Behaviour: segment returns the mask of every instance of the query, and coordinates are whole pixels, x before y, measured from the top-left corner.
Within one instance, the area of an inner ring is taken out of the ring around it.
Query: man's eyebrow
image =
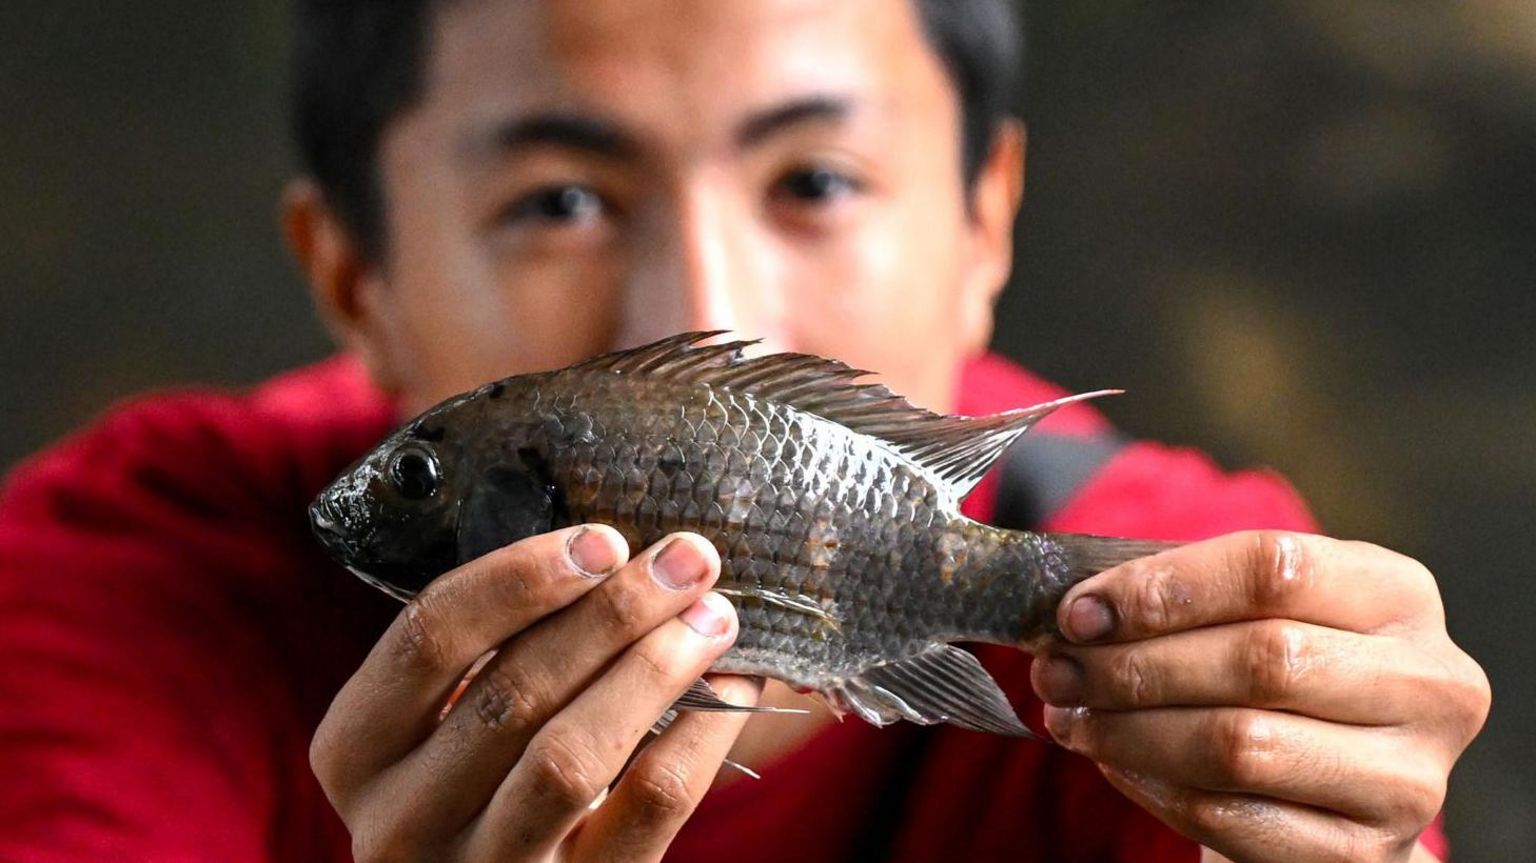
[[[822,95],[795,99],[757,112],[740,124],[735,136],[737,147],[744,149],[760,143],[775,134],[801,123],[834,121],[844,119],[852,110],[851,101],[843,97]]]
[[[555,112],[543,112],[516,118],[494,127],[490,137],[495,149],[501,153],[550,146],[585,151],[595,155],[618,159],[634,159],[641,150],[638,142],[612,123],[589,115]]]

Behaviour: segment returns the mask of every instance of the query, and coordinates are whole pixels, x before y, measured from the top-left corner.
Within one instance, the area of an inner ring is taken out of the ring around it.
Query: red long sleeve
[[[0,859],[41,861],[122,860],[249,861],[315,859],[320,848],[332,859],[346,859],[349,841],[311,776],[306,758],[309,737],[331,694],[359,660],[389,604],[344,580],[316,577],[319,562],[303,536],[302,487],[319,483],[327,469],[323,435],[309,439],[316,476],[304,477],[303,461],[286,457],[294,423],[277,422],[260,401],[295,396],[279,384],[252,400],[205,394],[161,398],[129,406],[15,473],[0,504]],[[328,621],[324,606],[344,610]]]

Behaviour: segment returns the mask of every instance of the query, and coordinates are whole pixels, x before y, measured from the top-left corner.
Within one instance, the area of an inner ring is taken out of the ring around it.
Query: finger
[[[581,694],[613,660],[646,634],[691,606],[719,575],[719,557],[712,545],[695,534],[676,534],[645,551],[567,609],[540,622],[508,641],[477,675],[433,734],[392,771],[389,793],[394,800],[411,801],[409,818],[432,824],[464,824],[484,807],[540,728]]]
[[[1363,725],[1419,724],[1439,716],[1441,704],[1425,704],[1424,693],[1439,686],[1445,671],[1419,651],[1407,650],[1392,636],[1362,635],[1289,620],[1269,619],[1199,629],[1141,641],[1085,647],[1066,645],[1052,649],[1033,664],[1032,680],[1041,699],[1056,706],[1084,706],[1104,710],[1186,706],[1241,706],[1292,711],[1316,718]]]
[[[671,704],[735,640],[736,617],[727,599],[709,593],[635,643],[593,684],[539,730],[475,824],[468,841],[469,859],[517,859],[551,852],[620,773],[641,739]],[[654,787],[624,797],[630,806],[648,806],[655,810],[644,817],[665,825],[686,818],[705,789],[681,775],[653,769],[646,773]],[[616,848],[597,854],[594,859],[631,859]]]
[[[1413,840],[1349,821],[1341,816],[1300,804],[1275,799],[1200,790],[1159,781],[1140,774],[1101,766],[1104,776],[1114,787],[1178,832],[1233,860],[1275,860],[1346,861],[1397,859],[1412,847]]]
[[[627,547],[621,535],[608,526],[578,526],[532,537],[481,557],[438,578],[406,605],[333,701],[312,742],[311,765],[334,802],[343,813],[346,794],[405,755],[433,732],[441,705],[477,658],[508,638],[587,593],[628,558]]]
[[[1432,575],[1414,560],[1373,545],[1294,533],[1258,531],[1230,535],[1173,549],[1114,567],[1075,586],[1065,596],[1058,610],[1058,625],[1066,639],[1077,643],[1130,641],[1224,623],[1265,618],[1286,618],[1357,632],[1371,632],[1400,621],[1441,615],[1438,594]]]
[[[577,837],[577,859],[653,860],[661,858],[671,841],[710,786],[750,714],[683,712],[657,740],[644,748],[629,767],[618,784]],[[711,683],[727,702],[749,706],[756,704],[764,683],[759,679],[718,675],[711,677]]]
[[[1046,727],[1063,746],[1108,766],[1157,778],[1168,783],[1210,791],[1271,797],[1321,808],[1380,825],[1427,824],[1442,803],[1448,766],[1442,754],[1410,745],[1411,739],[1381,730],[1330,723],[1291,714],[1241,708],[1164,708],[1118,712],[1046,707]]]

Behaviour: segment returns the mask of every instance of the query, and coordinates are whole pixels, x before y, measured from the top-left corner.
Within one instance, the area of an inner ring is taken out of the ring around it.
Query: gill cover
[[[519,450],[512,464],[490,468],[479,475],[461,504],[456,531],[458,562],[462,564],[516,541],[563,526],[567,520],[558,490],[549,474],[546,464],[535,450]]]

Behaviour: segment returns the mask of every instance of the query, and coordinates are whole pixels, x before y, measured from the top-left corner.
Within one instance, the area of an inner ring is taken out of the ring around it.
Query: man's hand
[[[540,535],[487,555],[439,578],[408,604],[334,701],[311,744],[311,762],[321,783],[352,835],[358,861],[603,859],[658,859],[711,782],[746,717],[742,714],[684,714],[625,768],[653,721],[734,642],[738,626],[729,602],[707,590],[719,576],[719,558],[710,543],[690,533],[673,536],[630,561],[624,540],[609,527],[587,526]],[[758,687],[742,678],[716,678],[716,686],[728,701],[753,703]],[[442,718],[443,706],[479,656],[497,650]],[[599,807],[591,807],[622,772],[623,777]]]
[[[1034,666],[1033,682],[1046,707],[1046,726],[1061,744],[1098,762],[1109,782],[1178,831],[1235,860],[1408,860],[1419,834],[1442,806],[1449,770],[1485,720],[1491,698],[1485,673],[1447,635],[1439,593],[1430,572],[1411,559],[1372,545],[1294,534],[1256,532],[1229,535],[1124,564],[1078,584],[1064,599],[1057,618],[1067,642],[1053,644]]]

